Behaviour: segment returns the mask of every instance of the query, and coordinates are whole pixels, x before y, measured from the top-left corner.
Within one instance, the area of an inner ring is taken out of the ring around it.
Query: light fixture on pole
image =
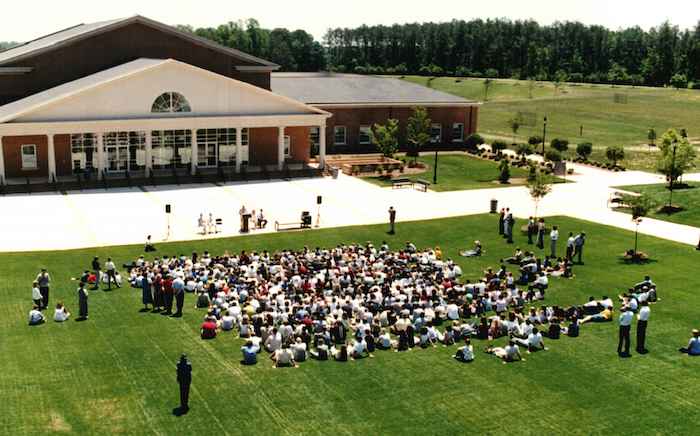
[[[438,156],[438,152],[436,149],[435,153],[434,162],[434,167],[433,184],[437,184],[437,174]]]
[[[546,114],[544,117],[543,129],[542,144],[542,154],[544,157],[545,152],[546,134],[547,122],[548,120]]]

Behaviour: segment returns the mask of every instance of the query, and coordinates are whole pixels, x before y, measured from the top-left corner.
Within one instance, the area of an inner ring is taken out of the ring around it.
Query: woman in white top
[[[62,322],[68,320],[70,316],[70,312],[67,310],[63,304],[63,302],[59,301],[56,306],[54,316],[54,321],[57,322]]]
[[[464,346],[463,346],[458,349],[456,354],[452,356],[454,358],[459,361],[464,362],[470,362],[474,360],[473,347],[471,343],[470,337],[466,337]]]
[[[34,281],[32,285],[32,299],[34,304],[40,307],[42,306],[42,296],[40,291],[39,286],[37,281]]]

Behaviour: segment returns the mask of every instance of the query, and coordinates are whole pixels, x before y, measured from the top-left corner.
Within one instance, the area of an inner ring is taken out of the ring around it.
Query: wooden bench
[[[413,183],[410,179],[406,178],[397,178],[391,180],[392,184],[392,189],[401,188],[408,186],[412,187]]]
[[[304,228],[303,223],[299,222],[285,223],[281,223],[277,221],[275,221],[275,231],[291,230],[295,230]]]
[[[428,189],[430,185],[430,182],[421,179],[417,179],[414,183],[413,185],[415,189],[425,192],[427,192]]]

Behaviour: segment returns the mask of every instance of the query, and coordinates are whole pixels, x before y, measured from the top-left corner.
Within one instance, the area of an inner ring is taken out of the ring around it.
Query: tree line
[[[647,32],[638,26],[614,31],[598,25],[587,25],[577,22],[558,22],[544,27],[533,20],[515,21],[504,19],[485,20],[477,19],[472,21],[455,20],[443,23],[416,23],[388,26],[366,26],[330,29],[326,34],[325,41],[329,65],[336,70],[344,72],[444,75],[605,83],[625,83],[658,86],[670,84],[674,76],[684,76],[685,82],[700,80],[700,23],[692,30],[681,30],[667,21]]]

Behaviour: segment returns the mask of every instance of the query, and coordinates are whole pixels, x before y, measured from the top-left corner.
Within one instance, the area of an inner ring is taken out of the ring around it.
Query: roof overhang
[[[0,75],[21,75],[29,73],[33,71],[33,67],[0,67]]]
[[[481,102],[391,102],[379,102],[335,103],[319,103],[307,102],[308,105],[322,109],[345,108],[365,108],[388,107],[470,107],[483,105]]]
[[[237,71],[244,72],[271,72],[276,70],[280,68],[279,66],[236,66],[234,67]]]

